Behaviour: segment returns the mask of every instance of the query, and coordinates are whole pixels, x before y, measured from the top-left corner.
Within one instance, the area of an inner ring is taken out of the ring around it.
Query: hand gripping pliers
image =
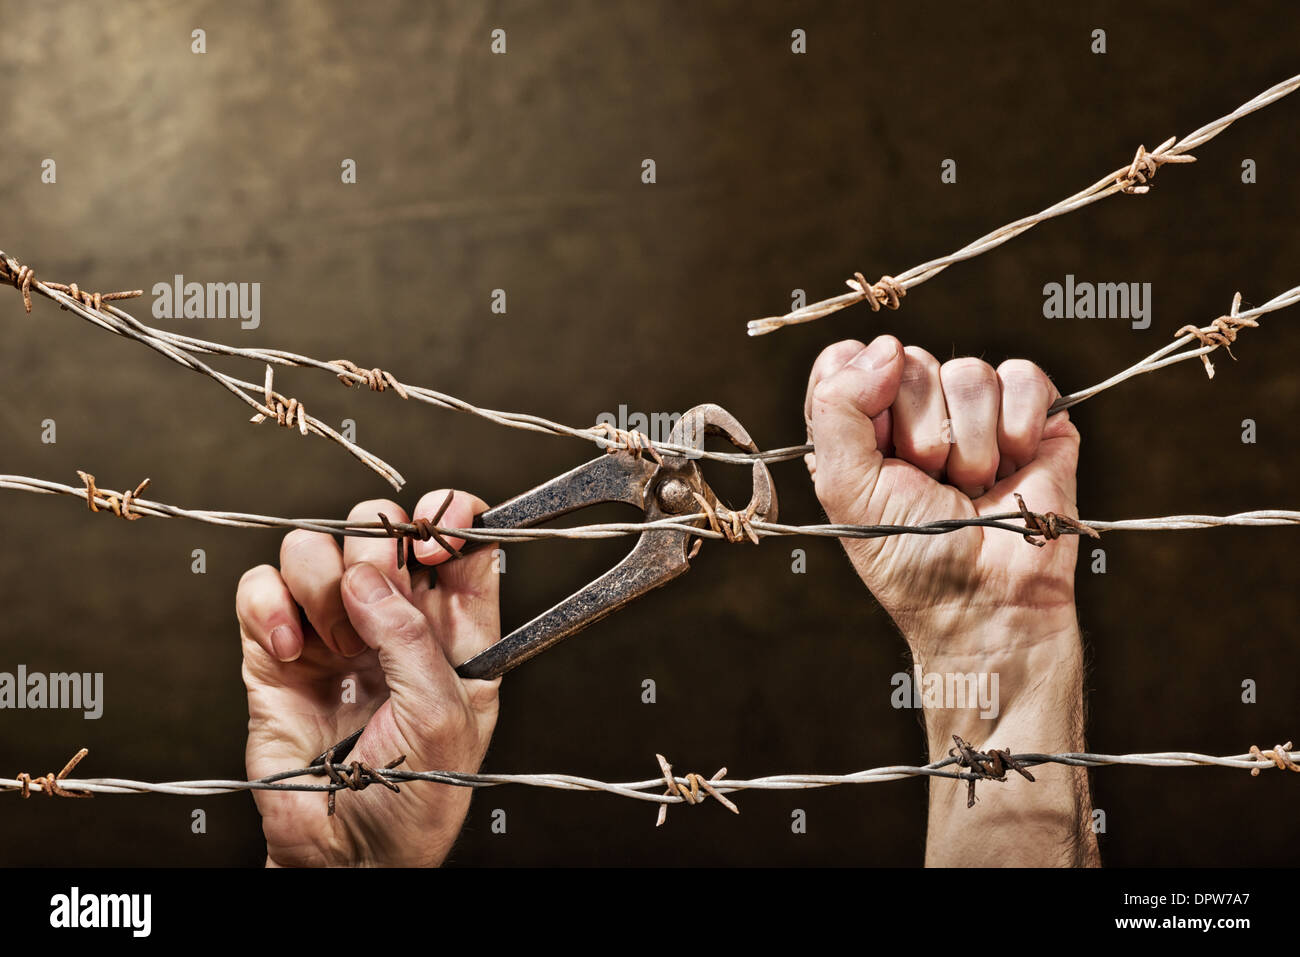
[[[697,455],[690,451],[653,453],[633,446],[602,455],[478,515],[473,527],[484,529],[529,528],[599,503],[622,502],[641,508],[645,522],[682,517],[686,525],[703,529],[722,503],[702,477]],[[689,570],[692,532],[677,528],[651,528],[641,533],[635,548],[613,569],[455,668],[462,678],[494,679]],[[721,435],[739,449],[757,453],[757,447],[742,425],[722,407],[704,403],[685,412],[669,434],[667,444],[701,452],[707,435]],[[761,521],[776,521],[777,499],[767,464],[756,458],[752,466],[752,497],[744,513]],[[361,734],[359,730],[315,759],[315,765],[344,758]],[[470,542],[463,552],[483,545]]]

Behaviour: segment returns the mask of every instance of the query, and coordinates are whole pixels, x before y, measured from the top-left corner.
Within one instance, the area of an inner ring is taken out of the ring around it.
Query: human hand
[[[393,539],[346,538],[342,550],[330,535],[295,530],[282,541],[280,569],[263,564],[242,577],[236,599],[250,716],[246,760],[250,779],[300,766],[364,724],[366,729],[349,757],[377,768],[404,754],[407,768],[476,772],[496,724],[499,681],[461,679],[453,668],[499,639],[498,580],[491,551],[477,551],[455,562],[436,541],[414,542],[415,559],[438,568],[426,574],[413,564],[399,571]],[[326,816],[326,795],[320,792],[254,791],[267,841],[269,866],[386,865],[425,866],[440,864],[449,852],[469,807],[469,789],[420,782],[403,785],[398,795],[378,786],[339,794],[335,816]],[[468,527],[486,503],[461,491],[439,521],[442,526]],[[403,509],[388,500],[356,505],[350,517],[358,521],[374,520],[381,511],[393,522],[409,521]],[[449,493],[445,490],[423,496],[414,517],[430,519]]]
[[[1032,510],[1076,516],[1075,477],[1080,437],[1066,412],[1045,416],[1059,394],[1042,370],[1025,360],[1007,361],[996,369],[975,358],[954,359],[942,365],[925,351],[882,335],[867,347],[856,341],[840,342],[824,350],[812,369],[804,408],[808,433],[817,450],[805,458],[820,500],[832,523],[908,525],[1018,510],[1012,493],[1019,492]],[[1068,535],[1037,549],[1005,530],[972,526],[951,533],[843,540],[860,577],[900,627],[923,674],[995,674],[999,680],[996,717],[981,716],[979,708],[927,708],[925,715],[931,760],[944,758],[955,733],[981,746],[997,733],[1018,751],[1083,750],[1082,649],[1073,599],[1078,540]],[[932,863],[989,863],[989,848],[998,847],[998,863],[1078,863],[1095,859],[1095,839],[1081,827],[1088,799],[1085,773],[1078,769],[1038,768],[1038,785],[1022,781],[984,787],[986,843],[977,843],[962,826],[966,789],[936,778],[932,784],[928,859]],[[1027,846],[1022,840],[1026,820],[1047,839]],[[998,826],[1019,835],[1014,844],[994,839]]]
[[[805,407],[807,429],[818,450],[805,458],[821,501],[833,523],[908,524],[1018,510],[1012,493],[1020,492],[1033,510],[1075,516],[1075,476],[1080,438],[1065,411],[1046,418],[1047,409],[1060,395],[1043,371],[1026,360],[1009,360],[996,369],[975,358],[955,359],[943,364],[919,347],[904,348],[893,336],[880,336],[868,348],[855,341],[840,342],[824,350],[812,369]],[[959,631],[986,616],[1024,610],[1045,618],[1073,619],[1076,540],[1067,536],[1041,550],[1028,547],[1020,537],[999,529],[970,528],[937,536],[903,535],[844,542],[857,572],[909,638],[935,638],[939,644],[915,650],[938,655],[962,654]]]

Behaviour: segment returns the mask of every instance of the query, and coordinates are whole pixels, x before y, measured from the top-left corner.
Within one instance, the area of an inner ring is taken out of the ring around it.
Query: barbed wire
[[[1140,145],[1131,163],[1114,171],[1083,190],[1037,213],[1012,222],[977,239],[953,253],[924,263],[893,276],[885,275],[873,285],[859,272],[846,282],[852,291],[807,305],[784,314],[750,321],[746,329],[750,336],[764,335],[790,325],[810,322],[866,300],[875,312],[882,307],[896,309],[908,290],[934,277],[955,263],[973,258],[997,247],[1038,224],[1084,207],[1117,193],[1140,194],[1148,191],[1150,181],[1164,164],[1194,162],[1189,152],[1217,136],[1237,120],[1290,94],[1300,87],[1300,75],[1296,75],[1264,91],[1232,112],[1203,126],[1179,141],[1173,136],[1149,153]]]
[[[393,467],[303,412],[302,403],[273,391],[273,366],[307,368],[330,372],[346,386],[362,386],[381,392],[391,389],[401,398],[465,413],[508,427],[587,440],[606,450],[616,451],[642,445],[666,452],[735,464],[751,464],[756,460],[779,462],[801,457],[803,447],[778,449],[757,453],[726,453],[650,439],[645,434],[604,424],[578,428],[536,415],[486,408],[437,390],[402,382],[382,368],[363,369],[347,359],[326,361],[283,350],[236,347],[150,327],[104,298],[99,309],[62,290],[69,287],[36,279],[34,271],[0,250],[0,280],[19,288],[29,304],[31,291],[43,296],[104,330],[146,345],[180,365],[212,378],[256,411],[253,422],[273,419],[292,428],[306,422],[306,431],[333,439],[399,490],[406,481]],[[241,358],[265,364],[268,376],[262,385],[237,379],[204,364],[196,355],[212,355]],[[253,396],[262,391],[263,403]]]
[[[21,291],[29,313],[32,291],[42,295],[100,328],[141,343],[184,367],[208,376],[255,411],[252,421],[258,423],[271,418],[281,425],[296,429],[303,435],[313,434],[325,437],[340,445],[399,490],[405,483],[404,477],[393,467],[346,438],[323,422],[307,413],[302,403],[274,391],[270,365],[262,385],[241,380],[213,368],[197,358],[174,340],[179,338],[144,325],[129,314],[111,305],[111,299],[132,298],[141,294],[141,290],[106,295],[81,292],[75,284],[46,283],[36,278],[33,270],[0,250],[0,279],[13,285]],[[260,391],[264,401],[260,403],[253,395]]]
[[[249,513],[185,508],[145,498],[141,494],[149,483],[147,479],[132,491],[120,492],[98,488],[94,476],[81,471],[82,487],[26,476],[0,474],[0,489],[76,497],[94,511],[108,511],[128,520],[148,517],[184,519],[217,526],[264,529],[297,529],[351,537],[394,538],[401,542],[433,534],[475,542],[502,543],[563,539],[605,539],[656,531],[683,531],[701,539],[736,542],[776,537],[802,536],[861,539],[903,535],[939,535],[973,527],[992,528],[1016,533],[1036,544],[1065,535],[1096,535],[1109,531],[1164,531],[1235,527],[1300,526],[1300,511],[1273,509],[1256,510],[1226,515],[1191,514],[1120,520],[1078,520],[1051,512],[1037,514],[1020,501],[1021,510],[903,525],[819,524],[797,525],[768,522],[723,508],[648,521],[612,522],[556,528],[461,528],[424,521],[400,523],[385,518],[373,521],[317,518],[286,518]],[[734,522],[755,535],[737,534],[729,527]]]
[[[816,450],[812,443],[757,452],[717,452],[655,440],[638,431],[619,429],[608,424],[579,428],[531,414],[489,409],[435,390],[402,382],[389,372],[378,368],[364,370],[347,360],[324,361],[285,351],[229,346],[148,327],[106,300],[99,310],[92,307],[96,294],[76,293],[76,287],[38,281],[33,271],[0,250],[0,278],[20,289],[28,302],[32,289],[103,329],[143,343],[185,367],[208,375],[255,410],[254,423],[271,418],[282,424],[332,439],[400,490],[406,481],[394,468],[306,413],[302,403],[276,392],[272,386],[274,365],[313,368],[330,372],[347,386],[365,385],[375,391],[393,390],[402,398],[469,414],[510,428],[585,439],[608,451],[651,449],[733,464],[776,463],[793,460]],[[1192,325],[1181,328],[1173,342],[1120,373],[1093,386],[1060,398],[1049,410],[1048,415],[1073,406],[1135,376],[1200,356],[1211,378],[1214,370],[1207,356],[1221,346],[1229,347],[1240,327],[1257,325],[1253,318],[1300,303],[1300,285],[1244,312],[1238,312],[1241,293],[1237,293],[1231,312],[1194,331]],[[241,357],[266,364],[266,376],[261,386],[226,375],[195,358],[191,353]],[[1173,355],[1178,349],[1196,342],[1201,345]],[[252,397],[261,388],[263,403]]]
[[[13,778],[0,778],[0,792],[19,791],[25,798],[34,793],[67,797],[99,795],[162,794],[177,796],[211,796],[252,791],[336,792],[381,784],[395,791],[401,783],[420,781],[476,789],[513,785],[569,791],[600,792],[660,805],[660,824],[667,807],[674,804],[699,804],[710,794],[737,814],[739,809],[723,796],[743,791],[784,791],[879,783],[919,777],[935,777],[966,781],[970,787],[968,807],[974,804],[974,783],[981,781],[1005,781],[1007,771],[1016,771],[1033,782],[1026,769],[1048,764],[1089,768],[1112,766],[1174,767],[1213,766],[1251,771],[1252,777],[1267,769],[1300,771],[1299,756],[1290,741],[1265,751],[1253,745],[1245,754],[1215,756],[1186,750],[1115,755],[1086,752],[1041,753],[1004,750],[978,751],[954,735],[955,746],[946,758],[924,765],[890,765],[844,774],[777,774],[749,779],[727,778],[725,766],[709,778],[698,774],[676,775],[663,755],[656,755],[662,776],[642,780],[610,783],[587,777],[557,773],[496,774],[403,770],[396,766],[373,768],[361,762],[339,765],[317,765],[278,772],[255,780],[207,779],[153,783],[121,778],[73,778],[66,777],[88,753],[83,747],[60,772],[34,777],[24,772]],[[327,777],[325,782],[313,783],[297,779]]]
[[[1257,326],[1256,317],[1300,303],[1300,285],[1285,291],[1262,305],[1241,312],[1241,292],[1236,293],[1229,313],[1202,327],[1184,326],[1175,333],[1175,340],[1121,372],[1089,388],[1072,393],[1057,400],[1049,410],[1049,415],[1075,405],[1131,378],[1194,358],[1201,358],[1209,378],[1214,377],[1214,367],[1208,356],[1222,346],[1232,355],[1230,347],[1240,329]],[[1192,343],[1201,344],[1176,354],[1177,350]]]

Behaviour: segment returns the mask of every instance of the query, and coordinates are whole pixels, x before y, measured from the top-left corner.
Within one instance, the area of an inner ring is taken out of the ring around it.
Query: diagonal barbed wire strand
[[[105,330],[138,341],[187,368],[209,376],[256,411],[254,423],[272,419],[285,426],[298,425],[301,433],[322,435],[338,443],[399,490],[406,480],[395,469],[305,412],[300,403],[273,391],[270,366],[314,367],[334,374],[346,385],[366,385],[378,392],[391,387],[403,397],[472,414],[514,428],[582,438],[609,450],[639,446],[737,464],[789,461],[812,451],[808,444],[756,453],[722,453],[654,441],[642,434],[609,427],[576,428],[538,416],[483,408],[437,390],[403,384],[382,369],[364,370],[345,360],[323,361],[285,351],[237,348],[148,327],[112,302],[142,293],[78,294],[77,286],[62,287],[36,279],[32,270],[0,251],[0,278],[21,289],[29,311],[32,290]],[[1258,95],[1232,113],[1200,128],[1177,144],[1171,138],[1150,154],[1140,147],[1131,165],[1040,213],[1007,225],[954,253],[889,279],[895,290],[892,306],[908,287],[924,281],[953,263],[980,254],[1039,223],[1120,191],[1146,192],[1146,184],[1163,163],[1192,161],[1185,153],[1215,136],[1236,120],[1300,88],[1300,74]],[[194,357],[201,354],[242,357],[268,364],[263,404],[252,397],[258,386],[221,373]],[[782,324],[807,321],[866,298],[878,309],[877,289],[859,277],[849,283],[856,291],[796,311],[783,318],[758,321]],[[1088,394],[1095,394],[1108,384],[1101,384]],[[1141,372],[1161,367],[1155,363]]]
[[[332,373],[346,385],[368,385],[377,391],[395,390],[400,396],[445,409],[466,413],[508,427],[587,440],[610,452],[628,448],[644,448],[734,464],[751,464],[756,460],[772,463],[791,461],[815,450],[812,443],[757,452],[717,452],[655,440],[643,433],[599,426],[579,428],[535,415],[489,409],[437,390],[405,383],[381,369],[363,370],[344,360],[325,361],[281,350],[229,346],[149,327],[109,302],[98,310],[33,278],[30,288],[100,328],[143,343],[185,367],[211,377],[256,411],[255,421],[262,417],[276,419],[276,411],[296,402],[272,390],[271,366],[309,367]],[[1220,344],[1205,344],[1205,335],[1215,333],[1215,325],[1230,317],[1221,317],[1195,334],[1182,335],[1150,356],[1111,378],[1062,398],[1049,410],[1049,415],[1075,405],[1137,375],[1212,353]],[[306,423],[307,430],[334,440],[400,490],[406,481],[395,469],[304,412],[299,424]],[[244,358],[267,365],[267,378],[261,386],[229,376],[199,361],[193,353]],[[1243,322],[1300,302],[1300,287],[1295,287],[1254,308],[1229,316]],[[0,250],[0,279],[16,284],[25,267]],[[1174,354],[1178,349],[1198,341],[1203,344]],[[250,393],[263,392],[264,402],[258,402]]]
[[[302,435],[315,434],[328,438],[340,445],[399,490],[405,483],[404,477],[393,467],[349,440],[320,420],[307,414],[301,404],[274,391],[269,373],[262,386],[235,378],[211,367],[172,341],[170,335],[141,324],[128,314],[104,302],[98,310],[63,291],[33,278],[28,287],[20,286],[24,266],[0,250],[0,279],[41,294],[100,328],[140,342],[184,367],[201,373],[213,379],[255,411],[254,422],[270,418],[298,430]],[[258,402],[249,392],[263,391],[264,402]],[[294,412],[286,417],[282,412],[291,408]]]
[[[599,426],[579,428],[528,413],[508,412],[482,407],[443,392],[402,382],[380,368],[365,370],[346,360],[326,361],[288,351],[230,346],[150,327],[108,301],[96,309],[34,277],[26,288],[47,298],[99,328],[146,345],[181,365],[215,380],[264,418],[277,419],[277,408],[300,403],[267,389],[266,402],[259,402],[249,393],[263,390],[264,386],[236,379],[201,362],[196,355],[229,356],[257,361],[268,366],[311,368],[329,372],[348,386],[368,386],[375,391],[393,390],[402,397],[442,408],[467,413],[510,428],[586,439],[607,450],[627,449],[629,441],[666,452],[737,464],[752,464],[755,459],[772,462],[787,461],[804,454],[798,449],[778,449],[757,453],[725,453],[651,439],[639,433]],[[345,448],[399,490],[406,481],[394,468],[312,417],[307,419],[308,432],[325,436]],[[0,250],[0,280],[19,286],[26,268],[13,257]]]
[[[1217,333],[1222,336],[1223,324],[1238,323],[1238,328],[1254,326],[1256,317],[1300,303],[1300,285],[1278,295],[1263,304],[1244,311],[1240,310],[1241,294],[1237,292],[1230,312],[1209,325],[1199,328],[1198,333],[1184,332],[1190,326],[1178,331],[1175,340],[1121,372],[1093,386],[1062,397],[1053,404],[1049,411],[1049,415],[1075,405],[1131,378],[1194,358],[1202,358],[1209,376],[1213,378],[1214,370],[1207,356],[1221,346],[1228,348],[1232,340],[1205,342]],[[1181,348],[1200,341],[1200,346],[1176,352]]]
[[[1166,163],[1184,163],[1194,161],[1189,152],[1219,135],[1237,120],[1275,102],[1300,88],[1300,75],[1295,75],[1264,91],[1232,112],[1201,127],[1181,140],[1171,137],[1150,153],[1140,146],[1132,162],[1112,172],[1085,189],[1039,212],[1007,224],[975,240],[953,253],[921,264],[896,275],[883,277],[875,284],[868,283],[860,272],[846,282],[852,291],[807,305],[784,314],[750,321],[747,326],[748,336],[760,336],[788,326],[813,321],[866,300],[876,312],[882,305],[895,309],[908,290],[939,274],[952,264],[973,258],[997,247],[1038,224],[1092,204],[1117,193],[1145,193],[1157,170]]]
[[[599,792],[660,805],[659,824],[669,804],[699,804],[710,794],[735,813],[740,813],[735,804],[723,796],[744,791],[785,791],[880,783],[920,777],[936,777],[967,781],[972,789],[968,807],[974,803],[973,786],[976,781],[1006,781],[1006,772],[1014,769],[1033,782],[1024,769],[1050,764],[1074,767],[1140,766],[1157,768],[1211,766],[1247,770],[1254,776],[1267,769],[1300,771],[1299,756],[1290,741],[1265,751],[1254,746],[1245,754],[1218,756],[1184,750],[1115,755],[1086,752],[1041,753],[975,752],[956,738],[960,751],[973,752],[978,759],[1003,758],[991,769],[981,760],[966,763],[959,751],[950,751],[949,757],[923,765],[890,765],[844,774],[779,774],[747,779],[725,777],[726,767],[709,777],[697,774],[677,775],[664,757],[656,754],[663,776],[627,782],[606,782],[583,776],[555,773],[506,774],[403,770],[397,767],[373,768],[358,763],[350,766],[365,773],[351,778],[320,765],[287,770],[252,780],[214,779],[162,782],[149,782],[120,778],[69,778],[68,774],[88,752],[84,748],[59,772],[37,777],[25,773],[13,778],[0,778],[0,791],[19,791],[25,798],[33,793],[71,797],[99,795],[155,794],[179,796],[209,796],[256,791],[333,792],[360,789],[377,782],[396,791],[397,784],[421,781],[474,789],[513,785],[576,792]],[[302,779],[327,777],[318,783]]]

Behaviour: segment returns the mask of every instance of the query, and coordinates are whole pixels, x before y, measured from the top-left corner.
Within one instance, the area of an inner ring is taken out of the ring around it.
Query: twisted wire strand
[[[1186,326],[1180,329],[1173,341],[1121,372],[1093,386],[1059,398],[1050,409],[1049,415],[1075,405],[1131,378],[1198,357],[1205,363],[1208,377],[1213,378],[1214,372],[1208,356],[1221,346],[1228,349],[1232,340],[1227,338],[1222,331],[1225,325],[1230,329],[1236,324],[1245,327],[1254,326],[1257,317],[1300,303],[1300,285],[1279,294],[1263,304],[1244,311],[1240,310],[1241,293],[1237,292],[1230,312],[1208,325],[1192,331],[1194,327]],[[1194,343],[1203,343],[1196,347],[1177,351]]]
[[[627,449],[669,452],[733,464],[750,465],[757,459],[772,464],[797,459],[816,449],[809,443],[758,452],[717,452],[653,440],[640,432],[624,432],[601,425],[583,429],[531,414],[487,409],[446,393],[400,381],[383,369],[362,370],[347,360],[324,361],[286,351],[235,347],[163,331],[145,325],[111,304],[97,311],[54,290],[47,293],[43,284],[30,278],[30,270],[0,251],[0,279],[15,280],[27,275],[32,288],[108,332],[140,341],[184,366],[213,378],[256,411],[254,422],[267,418],[283,420],[283,411],[295,402],[269,389],[272,366],[314,368],[331,373],[348,386],[365,386],[380,392],[390,387],[401,397],[441,408],[462,412],[508,427],[587,440],[608,451]],[[1080,403],[1135,376],[1198,357],[1206,362],[1218,344],[1205,344],[1177,353],[1178,349],[1203,340],[1190,331],[1125,370],[1097,384],[1059,399],[1049,410],[1049,415]],[[304,412],[299,402],[300,422],[305,418],[308,431],[325,436],[338,443],[400,490],[406,481],[395,469]],[[242,381],[213,369],[193,357],[192,353],[244,358],[266,364],[268,377],[263,384]],[[1260,305],[1232,316],[1244,321],[1300,303],[1300,285]],[[1205,336],[1217,332],[1213,323],[1198,330]],[[265,403],[252,397],[259,392],[264,393]]]
[[[184,367],[208,376],[255,411],[253,423],[270,419],[294,428],[304,435],[311,434],[326,437],[342,447],[400,491],[406,480],[394,467],[347,439],[324,422],[308,414],[298,401],[273,390],[269,364],[267,377],[262,384],[243,381],[213,368],[173,341],[170,335],[146,326],[106,300],[98,309],[84,301],[84,296],[73,298],[56,283],[46,283],[35,279],[30,269],[0,250],[0,279],[44,296],[100,328],[141,343]],[[260,393],[265,401],[253,397]]]
[[[128,500],[127,517],[179,518],[224,527],[268,529],[298,529],[353,537],[386,538],[392,537],[417,538],[435,534],[467,541],[505,543],[560,539],[605,539],[656,531],[682,531],[701,539],[734,542],[749,541],[729,528],[709,527],[710,513],[702,512],[649,521],[615,522],[556,528],[459,528],[426,521],[407,523],[311,518],[286,518],[239,512],[190,509],[96,487],[91,483],[78,487],[26,476],[0,474],[0,489],[69,496],[122,516],[121,501]],[[938,535],[973,527],[992,528],[1016,533],[1028,539],[1111,531],[1161,531],[1235,527],[1300,526],[1300,511],[1267,509],[1218,516],[1193,514],[1111,521],[1095,520],[1070,520],[1052,513],[1036,514],[1027,510],[948,519],[910,525],[883,524],[877,525],[833,524],[790,525],[747,518],[744,523],[760,538],[803,536],[834,538],[874,538],[895,535]],[[732,522],[733,514],[715,508],[713,518]]]
[[[859,272],[847,283],[852,291],[807,305],[782,315],[749,321],[747,331],[749,336],[764,335],[788,326],[816,320],[860,302],[867,301],[875,312],[882,305],[897,309],[898,299],[910,289],[936,276],[952,264],[973,258],[997,247],[1038,224],[1084,207],[1117,193],[1143,193],[1157,170],[1164,164],[1192,162],[1190,151],[1214,138],[1236,121],[1300,89],[1300,75],[1296,75],[1264,91],[1232,112],[1203,126],[1179,141],[1174,136],[1150,153],[1140,146],[1132,162],[1103,177],[1087,188],[1039,212],[1005,225],[975,240],[953,253],[924,263],[893,276],[885,276],[876,284],[867,283]]]
[[[660,755],[662,776],[627,782],[606,782],[587,777],[560,773],[495,774],[404,770],[397,768],[367,768],[368,775],[394,784],[422,781],[475,789],[514,785],[569,791],[602,792],[635,800],[665,805],[699,802],[698,786],[706,782],[719,794],[728,794],[744,791],[789,791],[886,782],[918,777],[938,777],[969,781],[999,780],[986,773],[948,768],[964,768],[957,754],[925,765],[888,765],[840,775],[805,773],[777,774],[749,779],[722,777],[725,770],[709,778],[697,774],[674,775]],[[179,796],[207,796],[254,791],[334,792],[350,788],[346,781],[329,776],[326,769],[320,765],[278,772],[255,780],[214,779],[162,782],[149,782],[120,778],[67,778],[64,774],[33,778],[29,775],[0,779],[0,791],[44,792],[53,780],[53,789],[71,792],[65,796],[93,794],[119,795],[152,793]],[[1222,756],[1186,751],[1151,752],[1120,755],[1084,752],[1009,754],[1010,760],[1025,767],[1053,764],[1076,767],[1137,766],[1158,768],[1212,766],[1251,771],[1253,776],[1271,768],[1300,771],[1299,756],[1290,741],[1265,751],[1253,746],[1248,753]],[[319,784],[298,779],[328,777]],[[668,781],[675,786],[660,794]]]
[[[42,295],[101,329],[142,343],[186,368],[214,379],[257,413],[263,419],[282,420],[279,410],[290,407],[292,400],[275,392],[265,403],[253,397],[263,391],[263,385],[241,380],[218,371],[196,358],[201,354],[249,359],[266,365],[316,369],[330,373],[347,386],[362,386],[381,392],[390,387],[401,398],[468,414],[511,428],[583,439],[611,452],[636,447],[735,464],[751,464],[756,460],[781,463],[802,456],[802,447],[780,448],[758,453],[731,453],[697,449],[692,446],[653,440],[641,433],[608,428],[604,426],[574,427],[538,415],[490,409],[433,389],[402,382],[381,368],[363,369],[346,359],[326,361],[284,350],[236,347],[151,327],[106,300],[98,310],[59,290],[58,285],[37,280],[29,267],[0,250],[0,278],[26,292]],[[335,441],[399,490],[406,481],[394,468],[312,417],[307,417],[307,430]]]

